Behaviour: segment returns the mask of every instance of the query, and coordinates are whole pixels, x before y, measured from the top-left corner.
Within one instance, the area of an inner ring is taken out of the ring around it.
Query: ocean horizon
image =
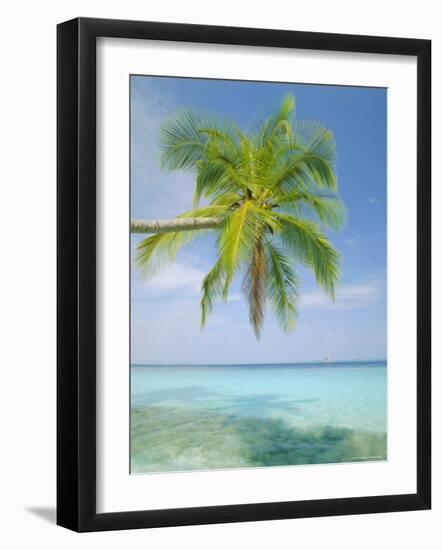
[[[360,365],[367,366],[371,365],[376,366],[382,364],[386,364],[386,359],[354,359],[350,360],[333,360],[329,361],[319,360],[288,362],[283,362],[243,363],[172,363],[132,363],[130,367],[168,367],[172,366],[193,367],[228,367],[237,366],[241,367],[254,366],[263,366],[267,367],[271,365],[272,367],[285,366],[324,366],[343,365],[356,366]]]
[[[378,461],[387,460],[387,364],[385,360],[327,362],[188,365],[131,365],[131,448],[130,473],[143,473],[291,465]]]

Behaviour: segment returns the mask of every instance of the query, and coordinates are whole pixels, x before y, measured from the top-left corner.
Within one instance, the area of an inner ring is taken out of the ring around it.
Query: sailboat
[[[327,349],[326,354],[323,360],[323,362],[330,363],[328,362],[332,362],[332,358],[330,349],[330,345],[327,339]]]

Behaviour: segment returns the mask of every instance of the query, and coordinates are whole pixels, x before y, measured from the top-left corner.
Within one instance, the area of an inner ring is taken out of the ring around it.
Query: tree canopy
[[[164,260],[171,261],[180,248],[203,233],[213,232],[216,238],[217,260],[202,282],[201,291],[201,323],[203,327],[216,303],[227,299],[233,279],[238,275],[242,277],[242,291],[249,310],[250,322],[258,339],[260,335],[267,303],[272,308],[283,330],[294,329],[301,283],[295,266],[301,264],[311,269],[319,286],[333,299],[340,274],[340,255],[325,235],[325,228],[340,229],[345,219],[345,208],[337,193],[338,186],[335,168],[336,146],[332,132],[320,123],[295,119],[295,99],[289,95],[282,102],[278,110],[261,123],[246,131],[235,124],[212,115],[182,110],[163,124],[160,137],[161,165],[165,170],[184,170],[194,174],[195,184],[192,209],[177,216],[175,227],[173,222],[142,240],[137,247],[136,264],[145,271],[158,268]]]

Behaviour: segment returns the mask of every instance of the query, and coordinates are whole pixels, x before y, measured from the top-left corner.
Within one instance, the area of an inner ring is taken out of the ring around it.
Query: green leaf
[[[325,161],[332,164],[336,161],[336,145],[333,134],[331,130],[323,126],[323,124],[317,121],[301,120],[303,121],[296,121],[293,131],[296,144],[305,152],[310,152],[320,157]]]
[[[257,242],[252,252],[249,266],[244,276],[242,284],[242,290],[249,308],[249,319],[254,331],[256,337],[259,341],[261,329],[263,325],[265,308],[266,294],[267,268],[265,255],[265,251],[262,237]]]
[[[286,162],[275,172],[270,187],[278,191],[296,189],[300,190],[311,187],[312,184],[332,190],[336,190],[337,182],[336,176],[333,165],[317,154],[309,152],[305,152],[298,154],[294,154],[287,158]]]
[[[331,194],[320,190],[304,191],[292,190],[291,192],[283,193],[272,197],[276,204],[283,210],[301,217],[311,217],[312,214],[316,215],[325,226],[337,230],[342,228],[346,220],[346,207],[336,194]]]
[[[222,258],[224,268],[226,272],[228,285],[233,276],[235,270],[250,257],[251,253],[258,238],[257,230],[259,229],[256,217],[253,214],[253,206],[251,201],[246,201],[229,215],[226,218],[220,234],[218,242],[219,250],[219,257]]]
[[[291,122],[294,116],[295,106],[295,98],[289,94],[284,99],[281,104],[280,109],[274,114],[269,117],[259,129],[260,138],[261,144],[268,144],[274,136],[280,134],[287,135],[291,135]]]
[[[198,204],[202,196],[208,196],[213,195],[217,197],[221,196],[225,193],[232,193],[238,190],[238,186],[229,176],[226,171],[225,167],[222,163],[213,161],[202,161],[199,167],[197,176],[193,202],[195,207]]]
[[[214,304],[218,301],[222,299],[226,279],[226,275],[222,265],[221,259],[219,259],[203,280],[201,289],[202,295],[200,304],[201,306],[201,329],[206,325],[207,317],[213,310]]]
[[[282,228],[280,235],[286,249],[294,258],[299,260],[313,269],[317,283],[325,290],[330,297],[334,298],[335,294],[335,287],[340,275],[340,255],[332,245],[316,223],[289,215],[275,212],[274,214],[281,224]]]
[[[144,277],[155,275],[165,264],[173,261],[179,249],[187,244],[196,237],[201,235],[208,230],[199,230],[197,231],[187,231],[160,233],[149,236],[144,239],[137,245],[135,258],[135,262]]]
[[[161,160],[162,167],[172,170],[181,169],[195,169],[198,161],[204,160],[206,153],[207,136],[199,132],[199,128],[206,123],[201,116],[185,111],[181,111],[162,125],[160,136],[160,147],[162,151]]]
[[[280,325],[284,331],[294,330],[297,314],[297,303],[299,296],[299,278],[297,273],[292,269],[290,259],[276,246],[267,240],[265,245],[267,264],[267,293],[271,304]]]

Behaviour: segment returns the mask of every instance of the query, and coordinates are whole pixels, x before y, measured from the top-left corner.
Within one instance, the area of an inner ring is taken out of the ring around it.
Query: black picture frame
[[[57,524],[78,532],[249,521],[418,510],[430,509],[431,503],[431,326],[431,289],[430,231],[431,221],[431,40],[347,35],[149,22],[79,18],[57,25],[58,58],[57,63],[57,151],[58,209],[57,275]],[[296,48],[315,50],[403,55],[417,58],[417,295],[417,493],[367,497],[217,506],[108,513],[96,513],[96,291],[96,41],[97,37],[109,37],[219,44]]]

